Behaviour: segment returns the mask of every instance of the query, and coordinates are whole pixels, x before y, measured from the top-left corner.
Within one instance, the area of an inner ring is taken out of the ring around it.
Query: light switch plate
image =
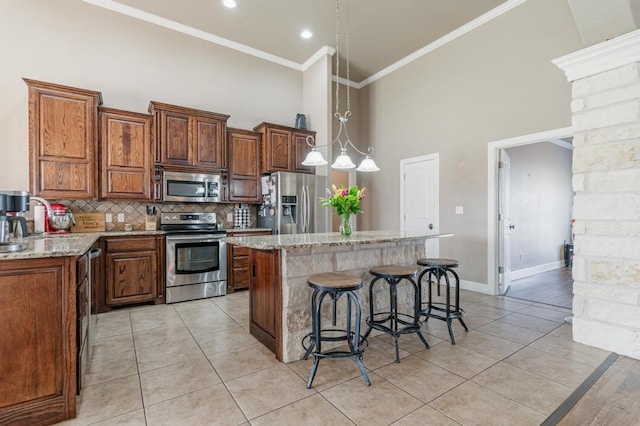
[[[111,223],[113,219],[112,218],[112,214],[110,213],[106,213],[105,216],[105,222],[107,223]]]
[[[233,213],[227,213],[227,222],[232,222],[234,220],[233,217]]]
[[[125,221],[124,214],[125,213],[118,213],[117,218],[118,218],[118,222],[123,222]]]
[[[463,206],[456,206],[455,209],[455,214],[461,215],[462,213],[463,215]]]

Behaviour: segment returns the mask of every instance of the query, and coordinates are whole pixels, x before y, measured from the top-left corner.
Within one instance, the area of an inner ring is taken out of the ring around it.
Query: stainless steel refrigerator
[[[262,177],[262,192],[263,202],[258,213],[258,226],[262,228],[271,228],[274,234],[319,233],[328,232],[328,208],[320,206],[320,198],[326,197],[327,183],[327,177],[304,174],[281,172]]]

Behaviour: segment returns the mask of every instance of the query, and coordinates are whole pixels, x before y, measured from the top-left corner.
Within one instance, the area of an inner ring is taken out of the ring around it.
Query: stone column
[[[564,70],[569,80],[573,82],[571,107],[573,114],[572,124],[575,132],[573,158],[574,218],[575,247],[573,269],[574,286],[573,315],[573,337],[575,341],[640,359],[640,31],[635,31],[555,60],[554,63]]]

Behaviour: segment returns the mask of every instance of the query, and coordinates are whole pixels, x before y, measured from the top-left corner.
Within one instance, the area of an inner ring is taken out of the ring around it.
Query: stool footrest
[[[452,319],[461,318],[465,316],[465,312],[462,308],[454,309],[450,308],[447,313],[446,304],[438,303],[432,303],[430,307],[426,309],[421,310],[420,313],[421,316],[430,317],[446,320],[448,318]],[[446,315],[441,315],[435,314],[431,312],[433,310],[442,312]]]

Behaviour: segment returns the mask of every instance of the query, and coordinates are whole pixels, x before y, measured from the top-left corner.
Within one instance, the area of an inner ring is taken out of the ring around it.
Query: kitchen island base
[[[283,235],[256,237],[234,237],[225,239],[228,243],[251,248],[252,281],[250,288],[250,332],[273,351],[281,362],[288,363],[301,359],[305,354],[301,342],[311,329],[311,316],[310,299],[312,290],[307,286],[307,280],[310,275],[326,272],[341,272],[353,275],[363,280],[364,286],[356,292],[362,307],[362,322],[369,316],[369,303],[368,288],[372,277],[368,271],[374,266],[394,264],[414,267],[417,259],[426,257],[425,244],[427,238],[437,238],[450,235],[407,234],[395,232],[370,231],[366,232],[355,232],[349,237],[343,237],[339,233]],[[412,286],[399,286],[397,295],[398,312],[412,314],[414,307],[414,294]],[[382,310],[389,305],[389,292],[381,289],[375,292],[375,310]],[[345,322],[346,311],[338,309],[337,315],[338,321]],[[328,305],[321,314],[323,318],[329,318],[331,314]]]

